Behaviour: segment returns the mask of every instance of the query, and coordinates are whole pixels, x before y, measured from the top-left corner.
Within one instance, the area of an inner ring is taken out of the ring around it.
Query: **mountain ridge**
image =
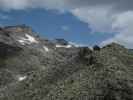
[[[133,69],[133,53],[128,49],[118,44],[114,43],[108,45],[102,48],[99,47],[95,45],[92,51],[89,47],[77,47],[62,39],[57,39],[56,42],[45,39],[39,38],[35,32],[33,32],[31,28],[24,25],[19,25],[17,26],[12,26],[0,28],[0,100],[133,100],[133,73],[132,75]]]

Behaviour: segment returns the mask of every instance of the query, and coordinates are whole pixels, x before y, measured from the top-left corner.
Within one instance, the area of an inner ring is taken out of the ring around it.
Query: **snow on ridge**
[[[45,46],[43,46],[44,50],[47,52],[49,52],[49,48]]]
[[[27,38],[21,37],[20,40],[17,41],[19,42],[23,45],[27,44],[38,43],[38,41],[33,37],[28,34],[25,34],[25,37]]]
[[[73,46],[71,45],[58,45],[57,43],[56,48],[71,48]]]
[[[25,45],[26,41],[24,40],[18,40],[18,42],[19,42],[23,45]]]
[[[25,36],[28,38],[26,39],[32,43],[38,43],[38,41],[33,37],[27,34]]]
[[[69,42],[69,44],[71,44],[73,46],[78,48],[79,47],[87,47],[91,50],[93,50],[93,47],[85,44],[76,43],[72,42]]]
[[[73,45],[75,47],[86,47],[87,45],[79,43],[69,42],[69,44]]]

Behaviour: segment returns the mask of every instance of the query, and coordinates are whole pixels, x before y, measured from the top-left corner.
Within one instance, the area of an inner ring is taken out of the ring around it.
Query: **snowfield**
[[[17,41],[22,44],[22,45],[35,43],[39,43],[34,37],[29,35],[30,34],[25,34],[25,38],[23,37],[22,37]]]
[[[56,48],[71,48],[73,46],[71,45],[56,45]]]

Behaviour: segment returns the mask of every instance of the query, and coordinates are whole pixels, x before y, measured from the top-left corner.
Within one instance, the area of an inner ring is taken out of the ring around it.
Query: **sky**
[[[32,27],[34,31],[41,35],[43,37],[49,38],[50,39],[59,38],[63,38],[75,44],[87,46],[92,46],[97,44],[98,45],[103,46],[110,43],[115,42],[123,45],[128,48],[133,48],[133,15],[133,0],[0,0],[0,25],[3,26],[25,24]]]

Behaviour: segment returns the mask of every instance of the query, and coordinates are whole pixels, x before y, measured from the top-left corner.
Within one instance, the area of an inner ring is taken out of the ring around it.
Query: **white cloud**
[[[0,8],[3,9],[9,10],[12,9],[18,10],[22,9],[31,8],[38,8],[53,9],[58,9],[65,8],[65,7],[67,0],[0,0]]]
[[[2,9],[6,10],[5,9],[7,10],[8,9],[18,9],[16,10],[20,9],[24,9],[29,6],[29,5],[28,1],[30,0],[1,0],[0,3],[1,10]]]
[[[121,14],[119,14],[115,16],[115,20],[112,25],[112,29],[117,32],[120,32],[113,37],[113,38],[106,40],[101,43],[101,45],[105,45],[110,43],[112,42],[116,42],[121,44],[124,45],[129,48],[133,48],[133,44],[132,46],[133,42],[133,27],[132,29],[133,23],[133,11],[127,11],[129,12],[125,12]]]
[[[54,9],[67,9],[65,10],[72,9],[86,7],[102,6],[105,7],[109,6],[114,7],[112,8],[118,11],[130,10],[133,9],[133,5],[132,7],[133,1],[131,0],[0,0],[0,8],[3,9],[3,8],[6,9],[18,9],[33,8],[39,8]]]
[[[111,14],[109,13],[110,9],[108,8],[104,9],[106,8],[98,7],[93,7],[89,8],[91,7],[87,7],[85,8],[79,8],[72,10],[72,14],[76,16],[82,21],[86,23],[88,23],[89,27],[93,30],[91,31],[96,32],[94,31],[98,32],[96,31],[101,32],[112,32],[111,26],[112,28],[112,23],[113,19]]]
[[[116,35],[112,38],[109,39],[102,42],[101,45],[105,45],[110,43],[112,42],[116,42],[120,44],[124,45],[129,48],[133,48],[133,27],[132,29],[133,23],[133,11],[129,11],[116,13],[113,13],[111,8],[107,7],[106,9],[101,7],[102,8],[95,8],[91,7],[93,8],[78,8],[73,10],[72,13],[80,19],[80,20],[86,22],[84,23],[88,23],[89,27],[91,28],[93,32],[97,31],[99,32],[103,32],[107,33],[112,32],[116,32]]]

